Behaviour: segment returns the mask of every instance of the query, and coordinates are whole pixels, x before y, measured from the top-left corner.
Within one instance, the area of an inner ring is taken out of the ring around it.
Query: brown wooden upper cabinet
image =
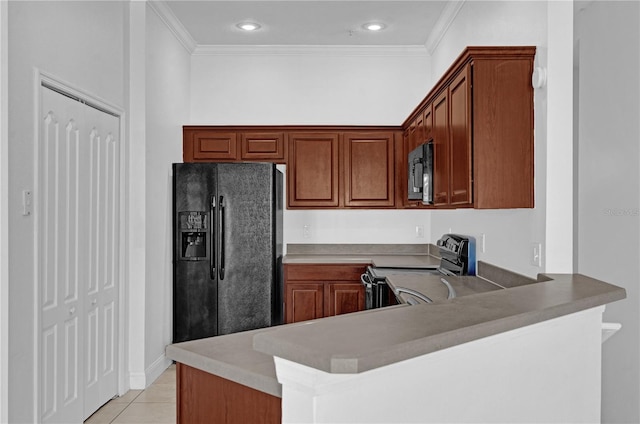
[[[294,132],[288,134],[289,141],[287,166],[288,208],[393,208],[396,203],[396,137],[400,135],[399,131],[370,128],[360,130],[328,132],[317,131],[300,133]]]
[[[449,193],[449,204],[455,206],[466,206],[472,204],[472,145],[470,105],[470,65],[466,65],[454,79],[448,88],[449,96],[449,120],[450,154]]]
[[[395,156],[395,141],[393,132],[373,132],[369,133],[353,132],[343,134],[344,200],[345,207],[390,207],[395,205],[395,166],[394,162]]]
[[[263,161],[287,164],[287,208],[462,208],[467,207],[493,209],[504,208],[532,208],[534,204],[534,120],[532,76],[535,47],[467,47],[401,126],[185,126],[183,130],[183,157],[185,162],[230,161]],[[407,198],[408,173],[407,154],[419,145],[429,141],[434,142],[434,205],[425,205]]]
[[[255,133],[249,132],[243,132],[240,139],[241,149],[241,160],[266,161],[282,162],[285,158],[285,150],[286,146],[285,137],[283,132],[259,132]]]
[[[459,57],[405,122],[404,157],[419,144],[434,140],[434,206],[426,206],[414,201],[410,202],[404,197],[403,203],[407,207],[440,207],[449,208],[468,207],[494,209],[503,208],[530,208],[534,206],[533,93],[531,82],[535,47],[468,47]],[[423,126],[422,130],[417,127],[421,121]]]
[[[445,206],[449,204],[449,178],[450,160],[449,147],[450,149],[449,134],[450,123],[449,116],[449,101],[448,90],[444,90],[433,102],[433,132],[432,136],[433,144],[433,200],[435,206]]]
[[[280,163],[285,162],[286,142],[284,131],[271,131],[248,127],[244,128],[240,127],[187,126],[183,127],[183,162],[237,161],[264,161]]]
[[[287,163],[287,198],[289,207],[313,208],[322,207],[339,207],[339,144],[340,137],[338,133],[306,132],[306,133],[289,133],[289,157]]]
[[[234,132],[212,130],[205,128],[185,128],[183,130],[183,158],[184,162],[204,161],[232,161],[238,159],[237,138],[237,134]]]

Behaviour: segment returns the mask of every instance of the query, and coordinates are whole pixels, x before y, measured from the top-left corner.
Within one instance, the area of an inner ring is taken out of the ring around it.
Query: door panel
[[[378,133],[344,133],[344,140],[344,202],[346,206],[381,207],[393,206],[395,201],[394,167],[395,155],[394,133],[389,132],[382,132]]]
[[[38,232],[38,274],[41,309],[40,377],[41,383],[41,416],[43,422],[80,422],[117,394],[117,367],[115,361],[117,342],[119,214],[119,118],[100,111],[43,87],[41,91],[42,98],[41,129],[38,151],[39,184],[37,218]]]
[[[468,64],[453,81],[450,86],[450,124],[451,128],[450,179],[451,188],[450,201],[451,205],[472,205],[472,163],[470,95],[470,67]]]
[[[173,343],[213,336],[217,335],[218,320],[217,315],[217,289],[215,273],[212,279],[211,254],[215,258],[216,250],[211,248],[217,241],[211,227],[216,227],[215,214],[211,216],[211,200],[215,195],[217,177],[215,165],[199,163],[174,164],[174,225],[175,237],[174,254],[173,321]],[[206,256],[198,260],[183,260],[178,256],[181,249],[180,212],[200,212],[205,214],[204,225],[209,229],[205,232]]]
[[[43,119],[40,123],[41,133],[38,147],[39,173],[39,207],[37,211],[38,227],[38,273],[41,307],[40,367],[41,393],[41,415],[44,422],[77,421],[83,414],[83,398],[81,382],[84,349],[79,339],[85,324],[82,317],[79,287],[81,277],[77,271],[81,263],[79,253],[84,250],[77,237],[79,230],[77,199],[82,196],[77,178],[79,143],[79,133],[78,122],[82,120],[82,104],[43,88]]]
[[[434,100],[433,107],[433,139],[434,147],[433,151],[434,157],[434,164],[433,181],[434,187],[433,191],[434,199],[434,205],[449,205],[449,129],[448,92],[446,90]]]
[[[85,391],[84,413],[86,418],[117,393],[117,374],[115,368],[106,362],[115,355],[114,334],[107,334],[117,327],[117,314],[113,313],[117,300],[117,246],[118,222],[117,217],[119,209],[117,190],[119,183],[118,175],[119,142],[119,119],[92,108],[86,108],[84,115],[88,136],[89,152],[88,171],[90,188],[89,197],[89,271],[86,293],[84,297],[85,309],[90,315],[92,325],[87,327],[87,338],[92,348],[86,357],[88,376]]]
[[[339,185],[339,135],[335,133],[291,133],[289,137],[289,159],[287,163],[289,176],[287,180],[288,187],[287,200],[289,207],[337,207],[339,203],[338,193]]]
[[[218,273],[218,319],[219,335],[269,326],[271,322],[275,286],[275,242],[274,165],[262,163],[218,164],[218,211],[220,222],[220,229],[224,231],[224,238],[219,231],[221,243],[219,256],[224,254],[224,275],[222,279]],[[224,206],[219,202],[223,198]]]
[[[321,318],[325,317],[324,304],[324,283],[320,282],[306,282],[288,281],[286,285],[285,304],[286,302],[286,323],[292,323]]]
[[[337,282],[327,284],[328,288],[326,295],[329,299],[325,303],[325,316],[332,316],[361,311],[365,309],[364,285],[360,283]]]

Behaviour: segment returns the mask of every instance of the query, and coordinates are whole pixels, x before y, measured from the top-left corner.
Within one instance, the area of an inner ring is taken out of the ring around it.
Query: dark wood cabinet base
[[[281,406],[281,398],[268,394],[183,364],[177,362],[177,424],[223,423],[235,423],[239,424],[252,423],[260,424],[265,423],[280,423],[282,411]]]

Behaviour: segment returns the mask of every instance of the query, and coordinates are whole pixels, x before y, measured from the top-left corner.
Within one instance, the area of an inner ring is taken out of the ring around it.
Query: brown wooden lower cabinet
[[[325,298],[328,296],[327,308],[325,308],[326,316],[332,316],[365,310],[364,297],[364,288],[362,283],[358,282],[359,283],[337,282],[339,283],[328,283],[325,288]]]
[[[286,283],[286,311],[287,323],[297,322],[302,321],[315,319],[324,317],[324,283],[302,282]]]
[[[183,364],[177,363],[176,387],[177,391],[177,424],[202,424],[207,423],[228,424],[235,423],[239,424],[252,423],[258,424],[275,423],[280,423],[282,414],[281,398],[260,391]]]
[[[367,264],[285,264],[285,323],[292,323],[365,310],[365,300],[364,287],[360,281],[360,275],[365,272]]]

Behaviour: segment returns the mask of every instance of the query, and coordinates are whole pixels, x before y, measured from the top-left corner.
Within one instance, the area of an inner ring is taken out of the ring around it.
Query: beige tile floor
[[[144,390],[130,390],[124,395],[108,402],[86,420],[84,424],[104,424],[108,423],[121,424],[153,423],[157,424],[176,423],[176,374],[175,365],[171,365],[151,386]]]

